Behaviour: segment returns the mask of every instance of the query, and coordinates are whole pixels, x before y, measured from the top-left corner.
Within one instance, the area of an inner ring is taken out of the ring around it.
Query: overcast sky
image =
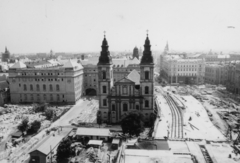
[[[152,45],[152,49],[162,51],[167,41],[171,50],[178,51],[208,51],[211,49],[214,51],[240,51],[240,0],[0,0],[0,52],[4,51],[6,45],[11,53],[49,52],[51,48],[54,52],[69,52],[100,51],[103,38],[103,31],[106,31],[106,35],[109,45],[109,51],[120,51],[131,50],[136,46],[143,46],[146,35],[146,30],[149,30],[149,37]],[[228,26],[233,26],[236,28],[228,28]]]

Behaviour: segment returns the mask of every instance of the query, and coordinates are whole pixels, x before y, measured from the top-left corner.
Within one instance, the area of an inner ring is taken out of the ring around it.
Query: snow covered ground
[[[154,92],[156,93],[158,103],[161,109],[160,116],[160,120],[158,124],[156,131],[155,129],[155,134],[153,135],[155,139],[161,139],[168,136],[168,131],[170,132],[172,120],[171,111],[168,105],[166,100],[165,99],[162,94],[162,91],[160,87],[154,87],[158,89],[158,92]]]
[[[226,139],[224,135],[217,129],[209,118],[207,113],[205,109],[201,103],[191,95],[179,95],[171,92],[177,90],[173,87],[171,87],[167,86],[163,88],[159,86],[160,87],[154,87],[157,89],[162,91],[160,91],[156,92],[157,99],[159,104],[161,108],[161,120],[158,125],[157,132],[156,130],[155,138],[159,137],[163,137],[167,135],[167,131],[171,131],[172,116],[171,113],[170,109],[165,99],[162,94],[168,92],[170,93],[173,98],[178,104],[180,107],[184,106],[184,109],[182,109],[183,116],[184,122],[184,138],[198,139],[202,139],[218,141],[225,141]]]
[[[209,118],[207,113],[205,109],[200,102],[190,95],[186,96],[174,95],[185,105],[185,109],[183,110],[184,120],[184,137],[187,138],[197,139],[216,140],[214,141],[226,140],[226,139],[222,133],[215,127]]]

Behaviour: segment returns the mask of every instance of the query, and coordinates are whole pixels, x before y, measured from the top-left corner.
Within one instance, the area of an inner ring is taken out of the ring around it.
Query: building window
[[[149,94],[149,87],[147,85],[145,88],[145,94]]]
[[[123,86],[123,94],[127,94],[127,86]]]
[[[50,94],[50,100],[53,101],[53,96],[54,95]]]
[[[24,94],[24,100],[27,101],[27,94]]]
[[[46,94],[44,94],[43,97],[44,101],[46,101]]]
[[[30,91],[33,91],[33,86],[34,85],[30,84]]]
[[[145,100],[145,107],[149,107],[149,101],[147,100]]]
[[[52,91],[53,91],[53,88],[51,84],[49,86],[49,90]]]
[[[139,110],[139,105],[136,105],[136,110]]]
[[[128,106],[125,102],[123,105],[123,111],[128,111]]]
[[[57,101],[60,101],[60,96],[61,95],[57,94]]]
[[[107,100],[105,99],[103,99],[103,106],[107,106]]]
[[[115,111],[115,104],[112,104],[112,111]]]
[[[37,94],[37,100],[40,101],[40,96],[41,95]]]
[[[149,71],[145,71],[145,79],[148,80],[149,78]]]
[[[33,102],[34,99],[33,94],[31,94],[31,99]]]
[[[40,91],[40,88],[38,83],[36,86],[36,90],[39,91]]]
[[[59,91],[60,91],[60,88],[58,84],[56,86],[56,90]]]
[[[23,86],[24,86],[24,91],[27,91],[27,87],[25,83]]]
[[[107,93],[106,88],[106,86],[103,86],[103,93]]]
[[[103,79],[106,79],[106,71],[103,71],[103,73],[102,71]]]
[[[43,87],[43,91],[46,91],[46,85],[44,83]]]

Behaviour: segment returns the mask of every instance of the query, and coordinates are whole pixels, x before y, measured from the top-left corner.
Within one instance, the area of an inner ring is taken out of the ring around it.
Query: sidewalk
[[[168,137],[168,131],[170,135],[171,130],[172,118],[171,111],[168,105],[166,100],[165,99],[162,94],[158,93],[156,94],[157,98],[156,101],[157,101],[159,105],[161,110],[160,115],[160,120],[158,124],[157,128],[155,132],[154,138],[157,139],[163,139],[164,137]]]

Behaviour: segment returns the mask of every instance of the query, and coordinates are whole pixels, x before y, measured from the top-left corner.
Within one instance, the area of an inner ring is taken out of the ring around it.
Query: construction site
[[[194,154],[199,162],[240,162],[239,157],[240,150],[239,145],[239,124],[240,120],[239,111],[240,108],[238,99],[232,94],[227,92],[225,88],[220,86],[218,87],[211,85],[201,85],[195,86],[155,86],[156,104],[158,108],[159,112],[158,122],[155,128],[155,132],[153,135],[155,139],[167,139],[173,153],[189,153]],[[174,151],[174,148],[179,148]]]

